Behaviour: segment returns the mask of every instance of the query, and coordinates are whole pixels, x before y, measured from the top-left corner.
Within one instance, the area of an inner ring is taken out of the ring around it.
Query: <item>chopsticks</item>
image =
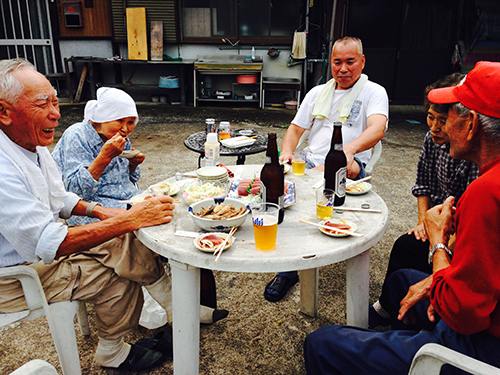
[[[367,177],[357,180],[354,181],[348,184],[346,184],[346,188],[350,187],[362,182],[370,180],[373,177],[371,176],[367,176]]]
[[[226,238],[218,248],[214,251],[213,255],[215,256],[217,253],[218,251],[218,254],[214,262],[216,264],[224,249],[224,248],[229,240],[231,239],[232,235],[236,232],[237,228],[238,227],[232,227],[227,237]]]
[[[246,140],[253,139],[258,137],[258,135],[255,136],[242,138],[234,140],[234,142],[244,141]]]
[[[351,211],[356,212],[364,212],[381,213],[382,211],[383,210],[375,209],[369,209],[357,208],[339,207],[333,207],[333,210]]]
[[[299,222],[300,222],[315,226],[330,230],[334,230],[336,232],[348,234],[355,237],[361,237],[365,236],[363,234],[359,234],[348,230],[340,229],[327,226],[306,221],[304,220],[299,220]]]

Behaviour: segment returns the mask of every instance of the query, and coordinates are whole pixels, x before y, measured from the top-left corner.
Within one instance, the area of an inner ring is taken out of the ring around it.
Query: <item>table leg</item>
[[[238,155],[237,158],[237,165],[243,165],[245,164],[246,156],[244,155]]]
[[[169,262],[171,266],[172,274],[172,294],[173,316],[173,340],[174,348],[173,352],[174,366],[174,375],[194,375],[199,374],[200,314],[199,315],[200,305],[199,301],[200,291],[200,269],[170,259]]]
[[[312,317],[316,317],[318,302],[318,286],[319,270],[320,269],[316,268],[299,271],[300,283],[299,281],[300,289],[300,310],[302,313]]]
[[[369,261],[370,250],[368,250],[363,253],[346,261],[346,281],[347,289],[346,293],[347,305],[347,325],[351,325],[366,328],[368,327],[369,283]]]

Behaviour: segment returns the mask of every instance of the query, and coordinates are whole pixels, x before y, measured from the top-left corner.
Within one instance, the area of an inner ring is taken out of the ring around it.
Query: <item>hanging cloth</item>
[[[292,49],[292,55],[293,59],[305,59],[306,57],[306,33],[304,32],[295,32],[294,35]]]

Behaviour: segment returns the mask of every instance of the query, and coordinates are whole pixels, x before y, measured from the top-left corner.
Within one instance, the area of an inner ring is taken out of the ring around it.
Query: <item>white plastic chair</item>
[[[500,369],[494,367],[490,365],[460,353],[438,344],[434,344],[430,343],[423,346],[416,354],[412,362],[409,375],[436,375],[440,374],[441,367],[445,364],[449,364],[457,368],[475,375],[500,375]]]
[[[381,155],[382,151],[382,144],[380,139],[375,146],[371,149],[372,153],[371,157],[369,161],[365,167],[366,175],[371,176],[373,172],[373,168],[378,161]],[[302,135],[299,140],[297,145],[296,150],[300,150],[305,147],[308,138],[311,130],[306,130]]]
[[[56,368],[47,362],[40,359],[36,359],[28,362],[10,374],[11,375],[58,375]]]
[[[78,315],[81,333],[87,337],[90,333],[85,304],[78,301],[67,301],[48,304],[41,284],[38,275],[34,269],[28,266],[15,266],[11,267],[0,268],[0,279],[17,279],[21,282],[28,309],[14,313],[0,314],[0,327],[10,324],[17,321],[22,321],[36,318],[45,315],[47,319],[56,349],[60,360],[62,371],[64,375],[80,375],[81,371],[79,355],[76,338],[74,323],[74,318],[77,313]]]

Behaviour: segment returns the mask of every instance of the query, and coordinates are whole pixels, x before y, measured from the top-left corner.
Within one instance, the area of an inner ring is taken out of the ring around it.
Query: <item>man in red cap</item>
[[[429,258],[433,268],[432,276],[410,269],[399,270],[390,276],[385,290],[392,300],[389,309],[393,331],[381,332],[353,327],[337,326],[324,327],[307,336],[304,345],[305,364],[308,374],[407,374],[414,355],[426,343],[437,343],[497,367],[500,367],[500,303],[500,226],[497,221],[500,216],[500,163],[500,63],[479,62],[459,86],[431,90],[428,97],[432,103],[451,104],[445,129],[450,138],[451,155],[455,158],[472,161],[480,167],[480,177],[471,183],[453,209],[454,197],[449,197],[443,204],[428,211],[424,222],[430,241]],[[453,232],[457,235],[454,250],[445,245]],[[455,374],[456,369],[445,365],[440,374]]]

